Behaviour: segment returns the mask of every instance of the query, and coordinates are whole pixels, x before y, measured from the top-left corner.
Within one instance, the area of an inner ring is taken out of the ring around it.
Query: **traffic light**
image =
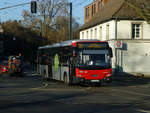
[[[37,11],[37,2],[35,1],[31,1],[31,13],[36,13]]]

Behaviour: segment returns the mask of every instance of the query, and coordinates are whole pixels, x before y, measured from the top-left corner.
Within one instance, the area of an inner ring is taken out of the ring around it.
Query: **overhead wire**
[[[93,1],[91,0],[83,0],[82,2],[74,4],[74,3],[78,1],[76,0],[72,0],[73,6],[72,10],[73,9],[77,8],[78,5],[78,7],[81,6],[86,3],[90,1]],[[2,10],[15,7],[23,5],[29,4],[31,3],[21,3],[23,4],[19,4],[15,5],[2,8],[0,8],[0,10]],[[81,17],[75,17],[79,19],[80,18],[81,20]]]
[[[83,6],[83,4],[85,4],[91,1],[92,2],[94,0],[85,0],[81,2],[74,4],[75,1],[78,1],[76,0],[74,0],[72,1],[73,5],[73,9],[72,7],[73,10],[79,7],[79,6]],[[78,20],[82,20],[83,21],[84,16],[79,16],[81,17],[77,16],[74,16],[74,18],[76,18]],[[83,24],[82,22],[81,24]]]
[[[75,6],[81,6],[86,3],[92,0],[85,0],[81,2],[74,5],[73,4],[73,9],[78,7]],[[72,0],[74,1],[76,0]]]
[[[1,8],[0,9],[1,10],[2,10],[15,7],[21,6],[25,5],[30,4],[29,2],[27,3],[25,3],[14,5]]]
[[[3,5],[7,7],[4,7],[0,8],[0,13],[8,17],[7,18],[7,19],[11,17],[13,20],[14,18],[18,19],[23,17],[19,15],[21,15],[21,13],[17,14],[19,13],[15,10],[19,9],[18,10],[20,9],[16,8],[22,6],[20,7],[25,8],[25,4],[26,5],[30,4],[30,2],[28,2],[17,4],[6,6],[6,5],[11,4],[13,3],[8,2],[10,3],[7,2],[1,3],[3,4],[2,7]],[[13,11],[13,15],[10,16],[9,9],[12,9],[11,12]],[[15,15],[15,16],[14,17],[14,15]],[[5,17],[5,19],[6,19],[6,18]]]

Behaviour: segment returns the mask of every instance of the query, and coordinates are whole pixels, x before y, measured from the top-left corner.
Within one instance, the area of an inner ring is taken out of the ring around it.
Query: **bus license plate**
[[[99,80],[91,80],[91,82],[99,82]]]

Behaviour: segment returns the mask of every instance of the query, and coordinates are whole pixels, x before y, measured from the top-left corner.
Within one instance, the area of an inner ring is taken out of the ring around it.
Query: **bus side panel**
[[[61,67],[59,66],[58,70],[56,70],[54,64],[52,67],[52,79],[59,80],[61,80]]]

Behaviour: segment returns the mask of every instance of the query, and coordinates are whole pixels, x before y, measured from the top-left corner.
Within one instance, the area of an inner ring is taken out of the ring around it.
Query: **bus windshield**
[[[105,66],[110,65],[111,59],[109,55],[109,54],[108,50],[81,50],[83,51],[79,51],[78,61],[78,65],[94,66]]]

